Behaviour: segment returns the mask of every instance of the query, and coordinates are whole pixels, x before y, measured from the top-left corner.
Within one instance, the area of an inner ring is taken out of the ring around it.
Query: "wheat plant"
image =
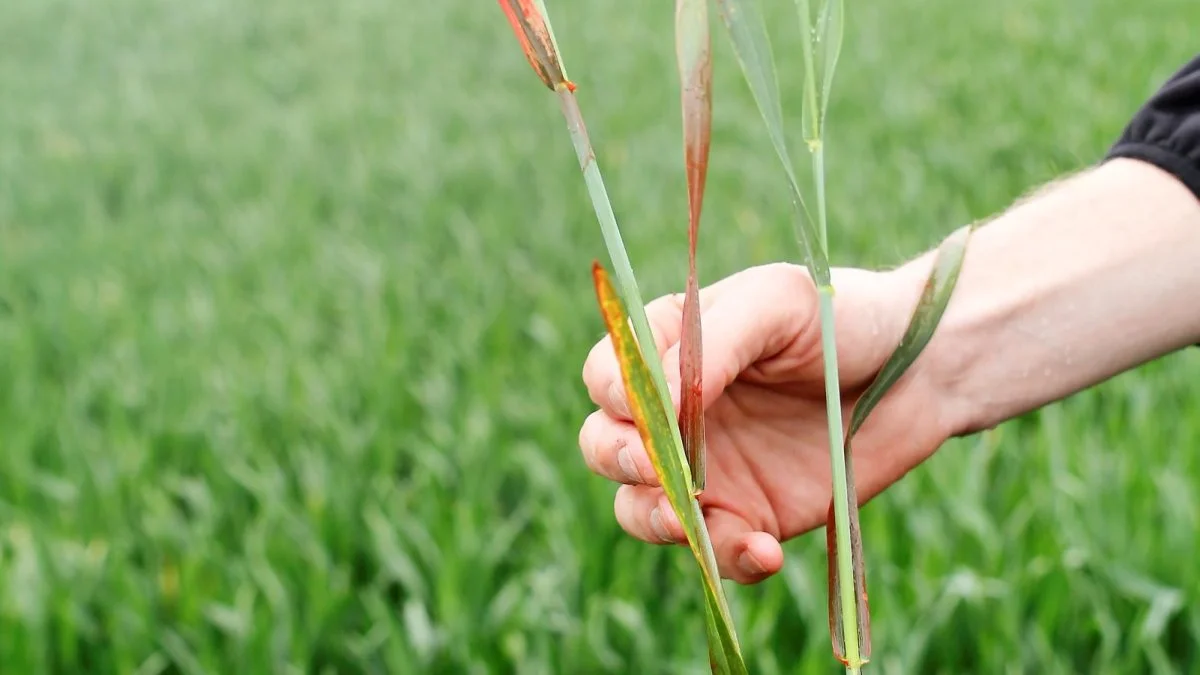
[[[499,0],[530,64],[541,80],[558,98],[617,281],[615,287],[602,265],[593,262],[593,281],[605,325],[617,357],[634,420],[660,482],[685,531],[702,580],[710,665],[715,674],[747,672],[699,503],[706,481],[701,369],[702,360],[697,245],[708,166],[712,119],[712,60],[708,0],[676,0],[674,33],[681,98],[684,168],[687,186],[688,263],[680,351],[681,402],[677,417],[641,297],[575,93],[576,85],[568,78],[543,0]],[[870,658],[870,621],[850,441],[872,410],[921,353],[936,328],[953,291],[972,227],[966,226],[944,241],[902,340],[852,410],[848,427],[843,420],[833,316],[835,289],[831,279],[825,174],[827,113],[835,70],[842,46],[845,9],[842,0],[795,0],[802,40],[803,107],[800,125],[812,165],[812,197],[817,208],[814,219],[789,152],[771,42],[754,0],[713,0],[784,172],[803,260],[818,289],[833,496],[826,517],[829,627],[834,655],[850,673],[859,673]]]

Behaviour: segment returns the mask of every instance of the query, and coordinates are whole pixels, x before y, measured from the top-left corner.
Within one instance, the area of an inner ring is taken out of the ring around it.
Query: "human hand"
[[[824,524],[831,495],[831,486],[821,342],[816,289],[804,267],[774,263],[742,271],[700,291],[703,332],[703,401],[707,439],[707,488],[700,498],[722,577],[754,584],[779,571],[784,560],[780,543]],[[578,441],[587,464],[595,473],[621,483],[613,508],[619,524],[632,536],[650,543],[686,543],[684,532],[659,483],[630,414],[612,344],[607,337],[593,348],[583,367],[583,380],[597,409],[583,423]],[[901,339],[924,279],[907,273],[840,269],[834,271],[835,315],[841,385],[847,421],[851,407]],[[887,395],[853,439],[857,493],[865,502],[933,453],[952,434],[939,398],[939,379],[921,357]],[[682,295],[670,295],[651,302],[646,310],[678,412],[679,365]]]

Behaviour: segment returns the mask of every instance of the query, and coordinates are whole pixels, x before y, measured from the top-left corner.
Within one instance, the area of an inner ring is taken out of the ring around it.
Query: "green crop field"
[[[591,285],[590,262],[606,255],[556,103],[530,71],[497,4],[488,0],[7,0],[0,4],[0,673],[167,673],[662,674],[706,671],[701,603],[686,550],[647,546],[623,534],[612,516],[613,485],[587,472],[576,446],[578,426],[590,409],[579,375],[584,356],[603,332]],[[862,511],[875,638],[872,673],[1185,673],[1200,669],[1200,352],[1170,357],[986,433],[956,441]],[[847,35],[829,110],[830,234],[838,265],[890,266],[918,253],[964,222],[996,213],[1038,183],[1097,162],[1141,101],[1200,48],[1196,0],[1014,0],[1004,3],[847,1]],[[647,298],[683,288],[686,216],[670,1],[547,2]],[[763,262],[800,259],[776,160],[723,33],[718,31],[714,147],[701,243],[702,283]],[[752,673],[835,673],[827,629],[823,530],[787,543],[785,571],[759,586],[729,588]],[[767,0],[787,108],[800,119],[799,41],[792,2]]]

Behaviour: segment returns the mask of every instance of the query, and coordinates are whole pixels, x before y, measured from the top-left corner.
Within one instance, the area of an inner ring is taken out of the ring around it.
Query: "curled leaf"
[[[505,13],[527,59],[537,75],[548,88],[553,90],[562,85],[573,91],[576,86],[567,79],[549,21],[542,0],[497,0]]]
[[[691,472],[694,494],[698,495],[704,490],[706,477],[704,417],[702,402],[702,341],[696,261],[698,233],[705,187],[711,138],[712,108],[711,88],[712,68],[711,50],[706,0],[676,0],[676,48],[681,87],[681,105],[683,117],[684,152],[689,207],[688,232],[688,274],[685,293],[680,351],[680,380],[682,384],[680,422],[683,443]]]
[[[859,398],[852,413],[848,433],[848,439],[854,435],[887,392],[904,374],[928,344],[941,320],[956,285],[970,237],[975,225],[967,225],[959,229],[946,238],[940,246],[932,269],[902,339],[865,392]]]
[[[842,46],[844,31],[843,26],[844,0],[826,0],[821,3],[815,25],[812,18],[810,0],[795,0],[800,19],[801,32],[806,38],[803,42],[804,49],[805,79],[802,127],[805,139],[812,150],[819,147],[825,134],[825,121],[833,79]]]

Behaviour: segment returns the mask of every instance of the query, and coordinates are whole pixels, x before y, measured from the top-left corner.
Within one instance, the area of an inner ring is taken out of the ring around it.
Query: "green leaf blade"
[[[946,239],[939,248],[934,264],[905,333],[900,342],[856,404],[851,417],[848,438],[852,437],[860,428],[872,411],[920,355],[932,337],[943,316],[957,283],[969,239],[974,229],[973,224],[961,228]]]
[[[820,146],[825,136],[825,124],[832,85],[844,38],[844,0],[824,0],[819,7],[817,19],[813,22],[811,0],[795,0],[803,36],[805,75],[803,117],[802,126],[810,151]]]
[[[830,279],[829,263],[818,232],[813,223],[801,191],[792,160],[786,143],[777,76],[769,37],[765,23],[753,0],[717,0],[718,8],[736,57],[766,126],[771,142],[783,167],[792,198],[796,233],[804,250],[806,265],[818,284],[828,284]]]
[[[832,86],[844,39],[844,0],[825,0],[817,25],[817,69],[822,75],[821,96],[820,127],[824,136],[825,120]]]
[[[618,283],[621,298],[627,307],[637,308],[630,315],[634,333],[658,390],[663,409],[673,410],[674,404],[671,399],[661,361],[657,356],[654,339],[644,308],[644,304],[623,240],[590,140],[577,99],[572,91],[564,87],[556,88],[562,110],[584,179]],[[680,441],[673,446],[678,448],[679,461],[685,462],[678,420],[673,415],[668,418],[673,436]]]

